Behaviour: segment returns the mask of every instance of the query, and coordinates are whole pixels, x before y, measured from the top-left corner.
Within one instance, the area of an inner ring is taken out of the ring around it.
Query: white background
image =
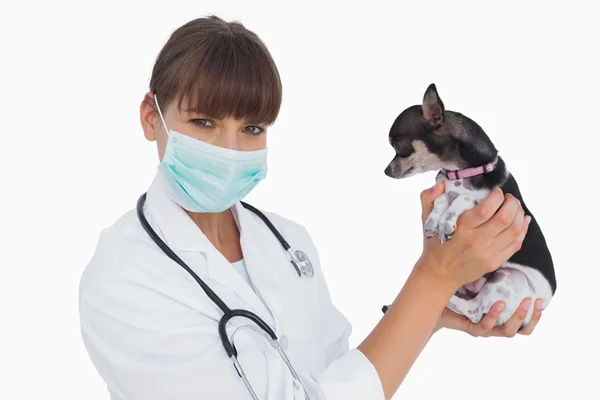
[[[503,2],[501,6],[447,2],[320,2],[128,1],[92,3],[53,1],[1,6],[0,23],[2,46],[0,84],[2,152],[0,286],[0,399],[108,399],[107,390],[89,360],[80,338],[77,302],[78,280],[93,252],[100,231],[130,209],[152,180],[157,162],[156,145],[145,140],[139,123],[139,104],[147,90],[153,62],[171,32],[190,19],[215,13],[225,19],[238,19],[264,40],[279,67],[285,91],[280,117],[269,132],[269,175],[246,200],[264,209],[277,212],[308,227],[319,249],[334,301],[353,323],[352,345],[358,345],[381,317],[380,307],[394,299],[421,250],[419,192],[433,183],[434,172],[399,182],[382,173],[394,153],[387,143],[388,128],[401,110],[420,101],[428,84],[435,82],[446,107],[472,117],[487,131],[516,177],[526,201],[540,223],[553,254],[559,289],[532,337],[476,339],[459,332],[443,331],[433,338],[398,391],[396,398],[492,399],[561,398],[595,398],[599,354],[597,300],[600,263],[598,259],[598,180],[599,110],[598,13],[581,1],[558,7],[546,2]]]

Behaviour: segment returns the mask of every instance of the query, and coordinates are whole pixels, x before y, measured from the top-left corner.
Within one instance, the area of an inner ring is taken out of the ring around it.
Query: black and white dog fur
[[[493,186],[499,186],[505,194],[510,193],[520,201],[526,215],[531,216],[529,228],[520,250],[496,271],[462,287],[454,294],[447,305],[449,309],[468,318],[475,323],[479,322],[495,302],[503,300],[507,305],[497,322],[497,326],[504,324],[515,312],[524,298],[542,299],[542,310],[547,307],[556,290],[556,281],[552,258],[539,225],[523,200],[516,181],[500,156],[493,171],[469,178],[449,180],[444,172],[480,166],[491,162],[498,153],[490,139],[477,123],[460,113],[446,110],[434,83],[427,88],[421,105],[415,105],[406,109],[396,118],[389,132],[389,140],[396,153],[393,159],[385,170],[385,174],[393,178],[404,178],[428,171],[439,170],[435,181],[444,180],[445,193],[435,200],[433,210],[427,219],[424,228],[429,239],[437,234],[441,242],[451,239],[459,216],[488,196]],[[521,327],[525,326],[531,318],[534,306],[531,306]]]

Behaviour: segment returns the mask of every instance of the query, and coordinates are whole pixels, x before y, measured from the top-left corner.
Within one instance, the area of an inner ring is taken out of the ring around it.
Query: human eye
[[[247,126],[246,129],[251,128],[253,128],[249,131],[245,131],[248,133],[254,136],[258,136],[264,133],[265,129],[262,128],[262,127],[254,125],[250,125],[252,126]]]
[[[198,126],[203,128],[208,127],[206,128],[214,127],[214,126],[210,120],[206,119],[193,119],[189,122],[191,122]]]

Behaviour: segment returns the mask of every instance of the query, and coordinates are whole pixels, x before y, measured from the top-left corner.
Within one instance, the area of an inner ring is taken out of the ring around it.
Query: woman
[[[516,199],[495,189],[485,201],[462,215],[452,240],[442,245],[436,240],[424,240],[424,250],[399,294],[375,328],[356,349],[349,349],[350,324],[332,303],[313,242],[305,228],[272,213],[264,213],[293,249],[301,249],[311,262],[312,270],[298,262],[292,268],[290,257],[266,223],[239,201],[266,175],[266,131],[278,116],[281,100],[281,81],[271,56],[258,37],[238,23],[228,23],[214,16],[191,21],[174,32],[156,59],[148,92],[140,106],[140,118],[146,139],[157,142],[160,166],[141,206],[142,214],[161,240],[231,308],[253,311],[275,332],[282,350],[290,359],[294,373],[262,331],[245,318],[232,318],[226,326],[226,337],[234,343],[239,363],[234,367],[220,340],[218,323],[224,312],[198,287],[196,279],[168,257],[146,231],[135,209],[129,212],[102,233],[94,255],[80,282],[80,311],[82,336],[91,360],[106,383],[112,399],[126,400],[191,399],[245,399],[255,395],[261,399],[390,399],[433,333],[443,327],[462,330],[474,336],[514,336],[526,315],[531,299],[524,299],[521,309],[504,326],[492,328],[503,306],[500,301],[478,325],[444,308],[454,290],[497,268],[519,249],[529,223]],[[421,193],[423,221],[431,211],[433,200],[444,191],[441,183]],[[542,313],[537,309],[530,323],[520,333],[530,335]]]

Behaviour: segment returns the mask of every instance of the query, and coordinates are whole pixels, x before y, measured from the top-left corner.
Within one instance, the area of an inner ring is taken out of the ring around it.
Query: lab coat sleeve
[[[328,338],[325,350],[328,367],[319,374],[311,373],[311,375],[318,383],[325,399],[385,399],[382,385],[376,369],[363,353],[357,348],[349,349],[349,338],[352,331],[352,327],[349,321],[333,303],[321,266],[320,258],[317,249],[308,232],[303,228],[312,252],[310,260],[314,260],[317,267],[315,271],[316,277],[320,281],[319,302],[324,305],[320,318],[320,325],[322,330],[321,337]]]
[[[215,320],[184,306],[154,289],[136,283],[135,273],[130,273],[130,280],[90,285],[80,293],[80,318],[83,341],[93,363],[112,395],[112,400],[196,400],[200,398],[221,399],[245,399],[250,398],[245,386],[222,348]],[[357,348],[346,353],[342,342],[346,340],[345,334],[329,344],[337,357],[324,371],[317,373],[299,371],[312,399],[338,400],[383,399],[383,393],[375,368]],[[236,342],[240,362],[259,398],[273,400],[303,399],[301,391],[295,388],[292,376],[273,348],[252,337],[251,332],[239,336]]]
[[[153,400],[244,399],[249,398],[246,388],[223,349],[218,333],[217,321],[180,303],[175,296],[168,296],[164,291],[139,283],[148,281],[137,278],[138,272],[124,268],[123,274],[128,277],[112,282],[96,282],[89,284],[80,294],[80,321],[83,341],[94,366],[106,384],[114,400]],[[283,370],[271,354],[267,356],[259,346],[252,346],[253,339],[248,335],[241,335],[241,339],[236,342],[240,360],[259,396],[270,399],[293,399],[285,392],[292,392]],[[274,395],[265,396],[267,390]],[[272,377],[266,385],[268,374]]]

